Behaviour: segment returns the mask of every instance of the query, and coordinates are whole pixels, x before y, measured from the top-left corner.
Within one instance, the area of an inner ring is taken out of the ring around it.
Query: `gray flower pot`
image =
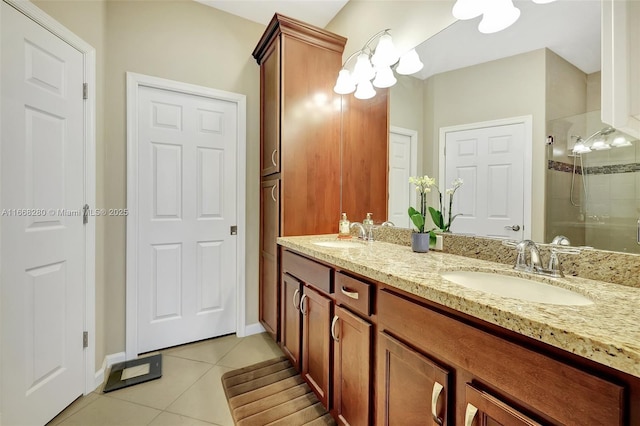
[[[425,253],[429,251],[430,233],[418,233],[414,232],[412,235],[412,249],[414,252]]]

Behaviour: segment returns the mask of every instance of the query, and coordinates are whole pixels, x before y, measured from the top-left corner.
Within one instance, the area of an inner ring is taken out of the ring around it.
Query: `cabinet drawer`
[[[343,305],[348,306],[361,313],[367,316],[371,315],[371,285],[357,279],[348,276],[338,272],[336,275],[336,301]]]
[[[331,294],[331,270],[330,268],[315,262],[304,257],[285,250],[282,255],[282,273],[286,272],[303,282],[314,287],[327,294]]]
[[[560,424],[601,425],[620,425],[624,416],[624,388],[553,358],[467,324],[422,305],[391,293],[383,289],[379,294],[377,303],[379,331],[386,330],[436,359],[446,360],[447,364],[462,368],[476,377],[481,377],[485,386],[509,396],[523,406],[547,415]]]

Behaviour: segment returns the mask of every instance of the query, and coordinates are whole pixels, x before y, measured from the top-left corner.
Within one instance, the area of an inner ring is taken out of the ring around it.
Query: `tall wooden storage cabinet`
[[[282,236],[336,233],[340,212],[340,126],[341,122],[340,97],[332,91],[342,63],[342,53],[346,42],[345,38],[276,13],[252,54],[260,66],[261,86],[261,157],[260,288],[260,321],[273,338],[278,339],[278,266],[276,237]]]

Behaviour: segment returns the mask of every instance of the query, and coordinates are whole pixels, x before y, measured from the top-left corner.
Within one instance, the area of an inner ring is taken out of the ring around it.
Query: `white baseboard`
[[[103,385],[105,379],[105,375],[112,365],[122,362],[126,360],[125,352],[118,353],[107,355],[103,361],[102,366],[100,370],[96,371],[95,376],[95,380],[94,382],[95,386],[94,390]]]
[[[244,331],[244,335],[242,336],[238,335],[238,337],[243,337],[261,333],[265,331],[264,327],[258,322],[253,324],[246,325]]]

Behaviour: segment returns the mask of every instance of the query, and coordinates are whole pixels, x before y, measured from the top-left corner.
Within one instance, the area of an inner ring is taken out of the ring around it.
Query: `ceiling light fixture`
[[[393,44],[392,38],[389,33],[390,29],[386,29],[377,33],[367,41],[361,49],[348,57],[338,75],[334,91],[339,94],[349,94],[355,92],[354,96],[359,99],[368,99],[374,97],[376,93],[374,87],[385,88],[393,86],[397,81],[393,71],[402,75],[408,75],[420,71],[424,66],[414,48],[401,56]],[[347,64],[357,56],[356,63],[352,72],[347,68]],[[379,39],[374,50],[369,46],[377,39]]]
[[[513,0],[457,0],[452,9],[452,13],[455,18],[462,20],[472,19],[482,15],[482,19],[478,27],[479,31],[486,34],[494,33],[505,29],[517,21],[520,15],[520,10],[513,5]],[[556,0],[532,0],[538,4],[543,4],[552,2]]]

